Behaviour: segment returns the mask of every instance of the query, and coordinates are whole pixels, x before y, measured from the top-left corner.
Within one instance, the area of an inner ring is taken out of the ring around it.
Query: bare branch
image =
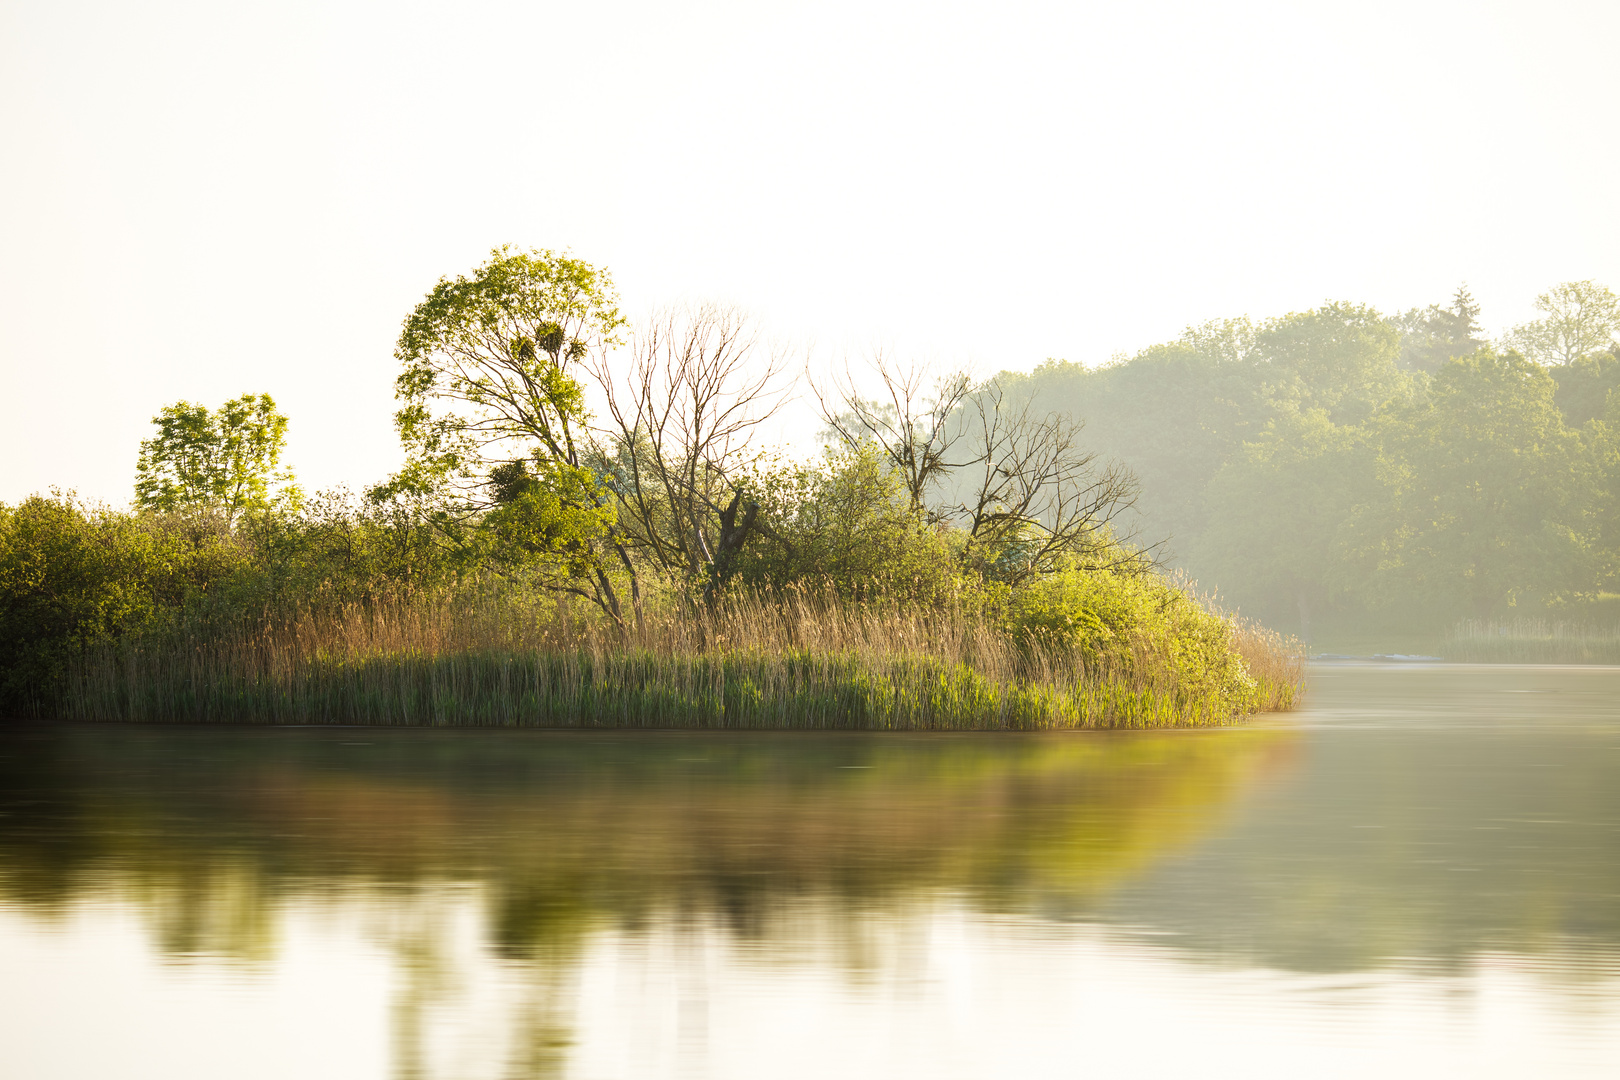
[[[952,419],[972,389],[971,378],[961,370],[930,381],[925,369],[917,365],[900,367],[878,352],[867,364],[881,382],[887,401],[861,399],[847,361],[841,378],[835,373],[826,387],[809,380],[825,422],[849,445],[873,442],[904,482],[913,513],[925,513],[929,491],[951,471],[967,463],[948,460],[965,430]]]
[[[599,457],[619,474],[615,488],[624,536],[667,574],[687,582],[706,574],[712,582],[727,572],[727,564],[758,524],[756,508],[742,507],[741,525],[736,520],[740,502],[738,470],[747,463],[759,427],[777,413],[787,395],[785,354],[762,345],[755,325],[735,309],[705,304],[664,310],[647,322],[631,339],[627,369],[619,377],[600,359],[591,369],[605,396],[608,423],[597,430]]]

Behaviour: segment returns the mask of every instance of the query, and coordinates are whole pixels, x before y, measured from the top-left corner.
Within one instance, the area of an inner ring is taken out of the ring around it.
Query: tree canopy
[[[1010,392],[1085,421],[1088,450],[1128,466],[1142,481],[1131,531],[1167,542],[1170,560],[1248,611],[1307,632],[1344,621],[1433,628],[1459,618],[1579,608],[1620,590],[1616,541],[1620,500],[1620,350],[1601,335],[1569,328],[1600,325],[1606,288],[1573,282],[1542,297],[1550,321],[1581,308],[1559,332],[1569,351],[1532,354],[1486,347],[1476,302],[1461,288],[1450,302],[1389,317],[1362,305],[1337,303],[1264,321],[1221,319],[1097,369],[1053,360],[1028,375],[1001,375]]]
[[[1620,298],[1606,287],[1588,280],[1562,283],[1538,297],[1535,306],[1544,318],[1517,326],[1506,336],[1505,344],[1542,363],[1569,364],[1586,355],[1613,346],[1620,335]]]
[[[296,506],[302,496],[289,470],[278,470],[288,424],[269,394],[243,394],[214,410],[183,400],[165,407],[152,421],[158,433],[141,444],[137,466],[136,503],[140,508],[167,512],[201,510],[218,511],[230,523],[244,512]]]

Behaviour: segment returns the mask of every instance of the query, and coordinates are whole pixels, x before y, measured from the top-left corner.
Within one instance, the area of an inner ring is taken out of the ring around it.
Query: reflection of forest
[[[16,731],[3,739],[7,822],[0,834],[0,888],[12,899],[47,907],[108,886],[142,900],[176,951],[259,952],[263,919],[280,897],[341,885],[478,882],[493,899],[493,947],[513,958],[549,948],[602,917],[632,921],[654,908],[713,913],[746,935],[776,903],[818,896],[863,909],[924,890],[950,889],[986,907],[1053,910],[1080,906],[1164,852],[1206,831],[1256,771],[1282,761],[1293,736],[1281,730],[1023,736],[744,735],[72,728]]]
[[[183,729],[55,727],[0,734],[0,898],[46,916],[84,899],[118,898],[141,909],[162,952],[257,960],[272,956],[281,912],[331,902],[362,913],[404,977],[394,994],[395,1075],[434,1075],[423,1049],[435,1019],[468,981],[467,964],[494,964],[523,988],[506,1006],[505,1058],[531,1076],[557,1072],[569,1045],[571,983],[593,932],[638,933],[658,926],[770,944],[778,956],[834,941],[837,963],[852,973],[870,964],[863,945],[874,914],[900,916],[944,893],[979,909],[1078,913],[1160,856],[1206,834],[1256,778],[1287,763],[1296,735],[1285,729],[1035,735],[668,734],[389,730]],[[470,902],[483,905],[482,946],[469,951],[452,929]]]

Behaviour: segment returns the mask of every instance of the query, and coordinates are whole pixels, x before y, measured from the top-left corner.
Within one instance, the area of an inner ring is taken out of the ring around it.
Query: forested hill
[[[1437,630],[1457,619],[1552,614],[1614,619],[1604,595],[1620,586],[1620,349],[1600,326],[1595,349],[1521,326],[1506,344],[1488,345],[1479,333],[1473,301],[1461,290],[1453,303],[1388,318],[1370,307],[1342,302],[1261,322],[1239,319],[1214,322],[1097,369],[1054,359],[1028,374],[1006,373],[1000,381],[1012,395],[1083,420],[1088,448],[1130,466],[1142,483],[1133,526],[1140,542],[1167,541],[1168,558],[1245,611],[1311,635],[1328,627],[1400,627]]]

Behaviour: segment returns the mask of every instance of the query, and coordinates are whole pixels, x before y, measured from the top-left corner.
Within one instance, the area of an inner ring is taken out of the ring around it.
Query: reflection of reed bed
[[[1534,618],[1523,618],[1506,621],[1465,620],[1454,627],[1446,642],[1445,655],[1453,660],[1488,663],[1575,663],[1620,664],[1620,626],[1604,627]]]
[[[811,734],[774,737],[378,732],[363,749],[336,740],[351,736],[308,732],[262,737],[146,729],[79,733],[66,779],[28,804],[73,808],[74,829],[35,881],[56,880],[54,891],[0,881],[4,893],[54,902],[107,887],[135,899],[164,925],[164,941],[182,942],[169,917],[188,908],[209,915],[189,926],[235,935],[234,953],[269,934],[264,921],[282,899],[380,887],[475,884],[491,905],[491,931],[504,954],[529,955],[592,926],[660,909],[722,912],[744,931],[780,908],[811,899],[864,910],[940,889],[991,906],[1066,908],[1083,903],[1213,828],[1261,772],[1282,765],[1293,739],[1289,730],[1256,728],[1216,733],[873,739]],[[0,837],[0,865],[22,866],[48,853],[42,844]]]
[[[559,606],[493,594],[468,598],[372,602],[273,617],[256,626],[184,626],[134,642],[91,649],[72,668],[64,711],[71,717],[96,720],[545,726],[938,730],[1205,726],[1292,704],[1301,681],[1300,663],[1280,638],[1246,624],[1222,623],[1225,641],[1115,641],[1105,650],[1054,648],[1014,640],[963,611],[909,610],[893,604],[850,605],[803,593],[784,600],[734,599],[711,610],[649,614],[641,629],[623,639]]]

